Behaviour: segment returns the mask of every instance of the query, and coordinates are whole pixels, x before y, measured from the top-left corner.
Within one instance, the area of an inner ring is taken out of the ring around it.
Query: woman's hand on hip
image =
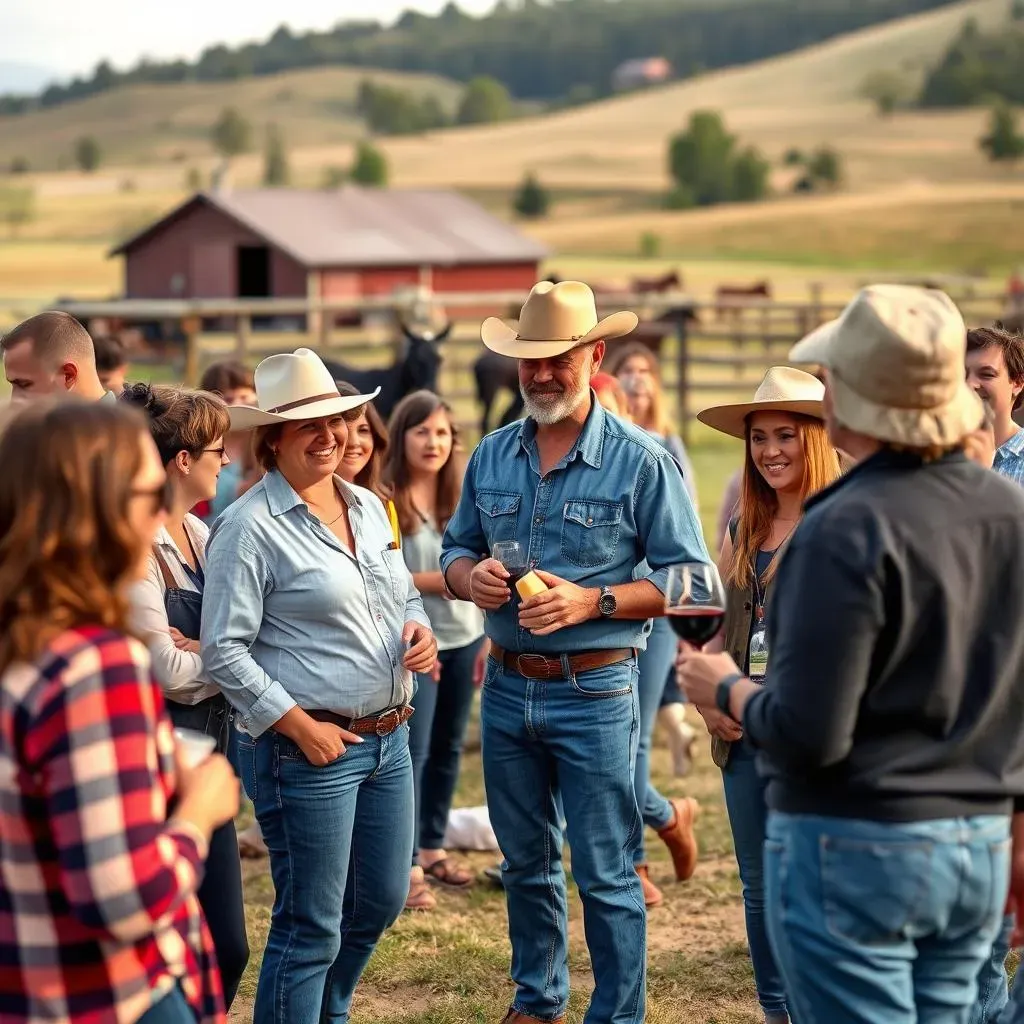
[[[730,717],[724,714],[716,707],[694,705],[704,720],[710,734],[728,742],[735,742],[742,739],[743,733],[741,727]]]
[[[410,671],[417,673],[429,673],[433,671],[438,651],[436,640],[431,630],[427,627],[415,621],[410,621],[405,624],[402,635],[402,643],[409,646],[403,658],[403,666]]]
[[[346,744],[352,745],[364,743],[361,737],[344,729],[332,722],[321,722],[310,718],[310,727],[296,742],[311,765],[321,767],[331,764],[345,754],[347,748]]]

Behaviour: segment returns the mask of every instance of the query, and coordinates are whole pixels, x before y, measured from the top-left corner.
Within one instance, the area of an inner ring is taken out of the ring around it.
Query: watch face
[[[617,601],[613,594],[607,593],[600,596],[599,603],[599,609],[603,615],[610,615],[614,613],[617,607]]]

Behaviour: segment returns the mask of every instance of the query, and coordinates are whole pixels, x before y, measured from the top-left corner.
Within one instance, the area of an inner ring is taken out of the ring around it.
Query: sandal
[[[418,911],[427,911],[435,909],[437,905],[437,901],[426,881],[414,880],[410,882],[410,887],[405,906],[405,910]]]
[[[444,857],[428,867],[423,868],[424,874],[428,879],[448,888],[457,889],[465,889],[473,885],[474,876],[467,868],[463,867],[448,857]]]

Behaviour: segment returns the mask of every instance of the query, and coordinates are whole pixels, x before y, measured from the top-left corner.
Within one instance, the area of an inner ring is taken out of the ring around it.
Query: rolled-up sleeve
[[[876,640],[885,622],[883,587],[870,564],[855,551],[850,539],[802,537],[797,533],[780,565],[768,611],[770,664],[767,686],[747,701],[742,726],[750,741],[786,770],[801,771],[826,767],[842,761],[851,749],[858,710],[867,686]]]
[[[487,540],[482,528],[476,503],[475,476],[478,465],[479,447],[470,459],[465,473],[461,495],[456,509],[447,526],[443,536],[440,563],[442,574],[446,574],[450,565],[460,558],[466,557],[478,561],[482,552],[487,550]]]
[[[634,502],[637,533],[643,546],[648,572],[645,578],[663,593],[667,588],[669,566],[683,562],[706,562],[710,560],[696,513],[684,483],[681,471],[672,457],[666,452],[649,457],[645,469],[638,477]]]
[[[209,678],[220,686],[227,699],[240,713],[244,727],[252,736],[259,736],[296,705],[281,682],[272,678],[252,657],[250,649],[259,632],[263,618],[264,597],[273,585],[272,574],[263,553],[239,528],[236,522],[225,530],[214,530],[207,552],[201,636],[202,660]]]

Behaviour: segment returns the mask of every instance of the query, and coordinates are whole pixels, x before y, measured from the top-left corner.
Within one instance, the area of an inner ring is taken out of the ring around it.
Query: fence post
[[[195,387],[199,379],[199,337],[201,326],[201,319],[196,316],[187,316],[181,319],[181,328],[185,338],[185,356],[184,383],[190,387]]]
[[[248,352],[251,333],[251,316],[248,314],[241,314],[236,319],[236,339],[235,352],[236,356],[240,361],[244,361]]]
[[[690,429],[688,411],[688,406],[689,332],[688,321],[684,318],[680,318],[677,327],[677,420],[684,444],[688,445],[690,440]]]

